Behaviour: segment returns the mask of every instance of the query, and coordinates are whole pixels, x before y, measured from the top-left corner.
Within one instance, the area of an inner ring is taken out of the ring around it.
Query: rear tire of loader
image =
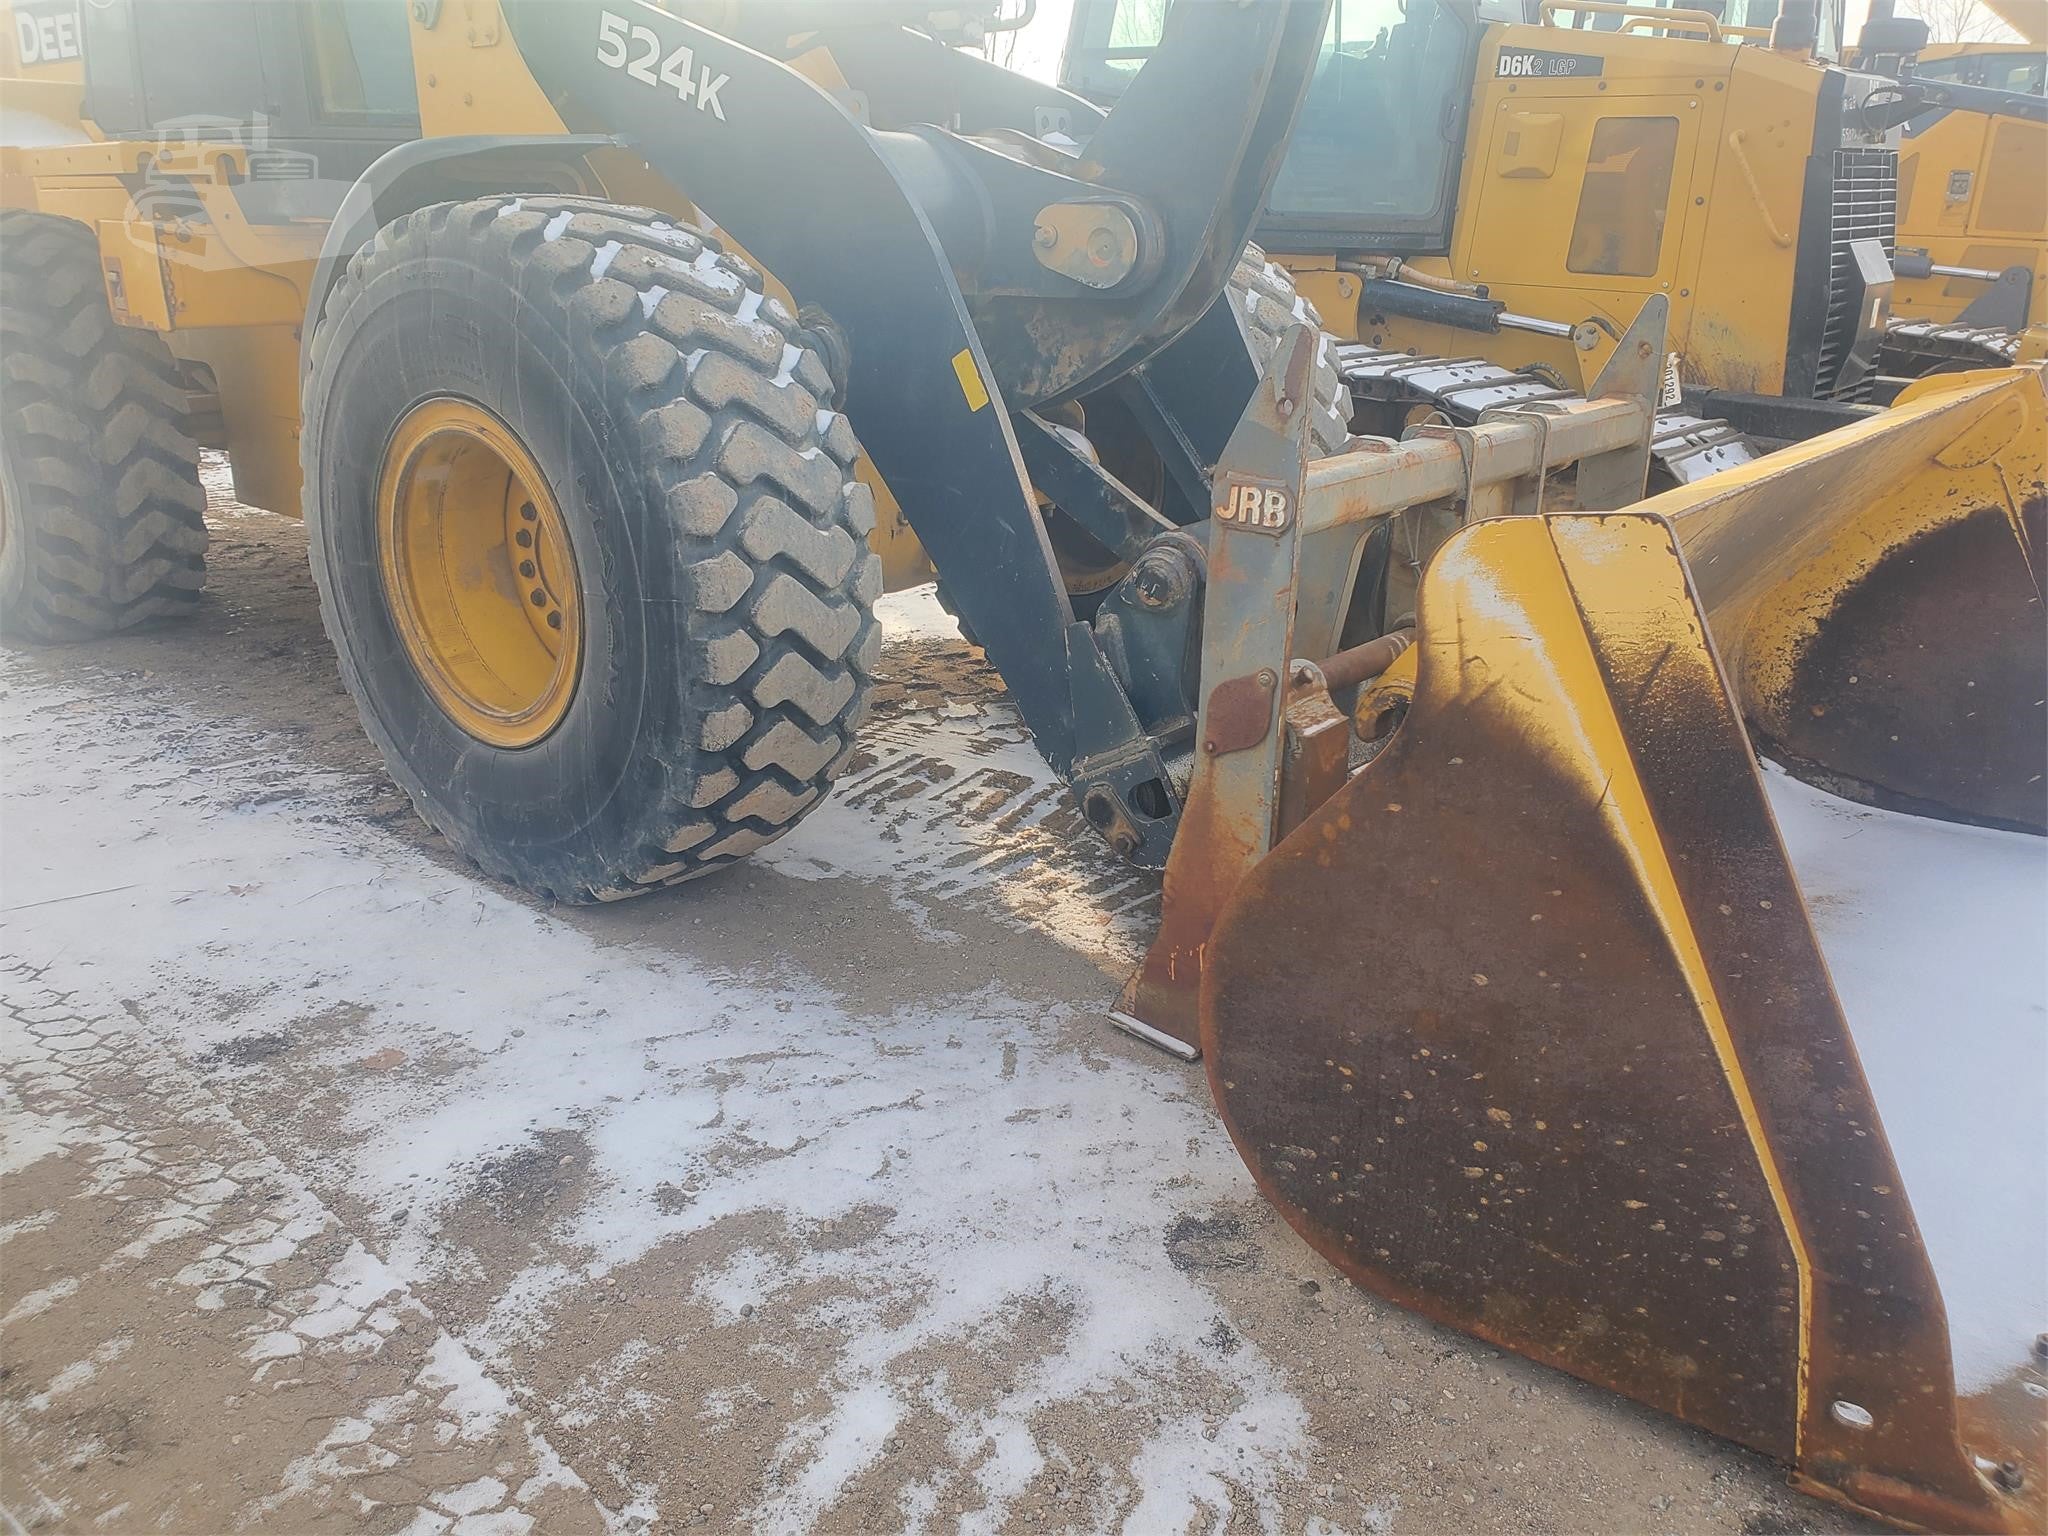
[[[158,334],[116,325],[101,285],[98,243],[90,230],[74,221],[19,209],[0,211],[0,629],[8,638],[33,642],[74,641],[115,633],[155,619],[185,616],[199,605],[207,540],[197,446],[184,432],[186,403],[169,350]]]
[[[878,650],[879,563],[866,547],[873,502],[851,469],[858,449],[821,361],[751,267],[656,212],[573,198],[527,196],[435,205],[390,224],[354,258],[326,305],[310,349],[303,452],[310,545],[325,623],[368,732],[423,816],[484,870],[553,898],[582,902],[634,895],[727,865],[786,832],[821,799],[852,746]]]

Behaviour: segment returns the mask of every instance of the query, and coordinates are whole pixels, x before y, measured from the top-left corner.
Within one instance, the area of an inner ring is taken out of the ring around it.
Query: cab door
[[[1469,185],[1474,204],[1461,232],[1457,277],[1487,284],[1493,294],[1533,313],[1579,316],[1589,298],[1612,315],[1631,318],[1647,295],[1675,290],[1700,127],[1702,93],[1691,77],[1680,81],[1630,68],[1634,54],[1659,42],[1610,33],[1581,39],[1567,30],[1497,28],[1475,136],[1484,144]]]

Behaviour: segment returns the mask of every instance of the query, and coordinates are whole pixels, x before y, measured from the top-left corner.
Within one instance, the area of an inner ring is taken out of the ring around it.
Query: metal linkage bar
[[[1356,548],[1370,526],[1414,506],[1462,500],[1468,520],[1541,511],[1550,472],[1577,465],[1577,504],[1584,510],[1609,510],[1639,501],[1645,488],[1668,306],[1657,296],[1626,332],[1588,399],[1503,406],[1469,427],[1423,427],[1403,441],[1369,440],[1341,455],[1309,461],[1308,368],[1320,338],[1307,326],[1292,332],[1232,437],[1215,475],[1201,652],[1201,700],[1191,781],[1167,867],[1161,929],[1143,966],[1127,985],[1112,1016],[1155,1044],[1163,1034],[1187,1050],[1199,1049],[1199,1006],[1205,953],[1217,919],[1244,875],[1347,778],[1348,719],[1330,697],[1331,673],[1349,680],[1364,658],[1335,649],[1333,615],[1311,611],[1332,588],[1322,567]]]
[[[1311,533],[1380,516],[1427,501],[1467,497],[1643,441],[1652,416],[1638,400],[1610,399],[1506,407],[1471,427],[1422,426],[1406,441],[1315,461],[1307,471],[1301,517],[1303,532]]]

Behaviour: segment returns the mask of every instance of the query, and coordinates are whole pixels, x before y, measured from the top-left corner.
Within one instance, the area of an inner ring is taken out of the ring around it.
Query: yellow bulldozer
[[[2015,42],[1938,43],[1921,48],[1911,65],[1911,80],[1924,91],[1933,86],[1936,110],[1907,120],[1900,149],[1894,318],[1900,325],[1929,328],[1975,323],[2012,330],[2048,326],[2048,117],[2043,116],[2044,64],[2048,64],[2048,5],[2039,0],[1992,0],[1988,7],[2021,39]]]
[[[878,592],[936,577],[1094,830],[1131,863],[1165,871],[1161,932],[1118,1006],[1134,1033],[1204,1062],[1220,1112],[1263,1190],[1347,1274],[1406,1305],[1785,1460],[1810,1490],[1909,1527],[2021,1532],[2048,1514],[2040,941],[2048,660],[2039,589],[2048,493],[2048,375],[2033,367],[1922,380],[1868,420],[1644,501],[1677,293],[1636,280],[1583,390],[1384,436],[1349,436],[1334,344],[1286,273],[1247,250],[1313,86],[1335,68],[1329,0],[1178,6],[1112,109],[999,70],[965,47],[1030,10],[956,0],[153,0],[19,1],[0,172],[0,625],[16,643],[89,638],[157,618],[204,615],[201,447],[224,449],[241,500],[306,520],[324,623],[365,726],[422,815],[486,871],[565,902],[637,896],[714,872],[800,824],[850,751],[878,656]],[[1383,157],[1445,180],[1413,151],[1429,121],[1390,114]]]
[[[1257,232],[1348,347],[1341,358],[1362,430],[1387,432],[1432,415],[1467,424],[1495,404],[1563,398],[1595,376],[1643,299],[1663,295],[1672,312],[1657,459],[1660,484],[1692,480],[1864,415],[1916,376],[2011,361],[2034,307],[2032,270],[2048,258],[2048,165],[2034,152],[2048,140],[2048,100],[1913,74],[1925,27],[1878,0],[1853,49],[1843,46],[1841,6],[1709,3],[1707,8],[1585,0],[1486,0],[1349,0],[1334,13],[1327,53]],[[1094,101],[1114,101],[1169,9],[1153,0],[1078,0],[1063,78]],[[1922,206],[1948,178],[1933,167],[1955,154],[1955,185],[1970,192],[1972,242],[1922,234]],[[1929,304],[1928,289],[1971,292],[1952,304]],[[2011,238],[1995,252],[1980,237],[1995,226]],[[1912,299],[1893,311],[1906,272]]]

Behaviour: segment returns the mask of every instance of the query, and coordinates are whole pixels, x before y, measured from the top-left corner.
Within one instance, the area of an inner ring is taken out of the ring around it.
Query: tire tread
[[[0,433],[18,506],[9,507],[12,565],[0,626],[9,637],[31,641],[73,641],[116,633],[155,619],[187,616],[200,602],[207,538],[198,446],[186,432],[186,400],[172,355],[160,335],[117,325],[100,284],[98,240],[83,224],[30,210],[0,209]]]
[[[537,324],[555,323],[632,421],[646,458],[664,534],[675,542],[690,613],[684,657],[691,698],[685,739],[652,746],[668,765],[665,792],[643,812],[637,849],[608,869],[563,882],[517,865],[499,849],[466,845],[459,826],[408,781],[421,813],[488,873],[573,901],[610,901],[707,874],[780,837],[823,798],[864,716],[880,639],[873,611],[881,564],[865,543],[873,508],[852,472],[858,444],[834,403],[824,362],[801,343],[796,320],[751,266],[707,236],[657,212],[564,196],[486,197],[424,209],[386,226],[353,261],[328,301],[309,349],[314,371],[322,369],[335,318],[383,269],[450,240],[478,246],[515,282]],[[360,709],[370,712],[324,578],[322,610]],[[405,763],[386,751],[395,776],[407,782]],[[309,431],[306,483],[315,484]]]
[[[1322,318],[1312,303],[1299,292],[1288,270],[1270,261],[1261,246],[1247,245],[1228,288],[1263,375],[1289,330],[1298,323],[1322,328]],[[1311,429],[1318,457],[1341,452],[1349,439],[1349,398],[1336,366],[1336,353],[1332,338],[1326,332],[1314,369],[1315,418]]]

